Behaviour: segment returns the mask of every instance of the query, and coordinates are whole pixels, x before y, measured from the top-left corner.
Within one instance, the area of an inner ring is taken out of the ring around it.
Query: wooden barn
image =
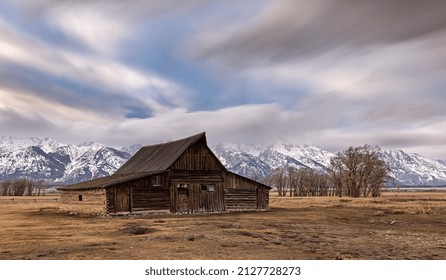
[[[269,193],[270,187],[266,185],[228,171],[210,149],[207,145],[205,133],[201,133],[190,137],[170,142],[143,147],[120,168],[113,175],[59,188],[61,194],[62,208],[67,210],[86,213],[107,214],[141,213],[159,211],[179,213],[215,212],[245,210],[260,210],[269,208]]]

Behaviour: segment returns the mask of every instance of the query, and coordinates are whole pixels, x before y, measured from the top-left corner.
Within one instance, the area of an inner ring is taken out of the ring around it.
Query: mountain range
[[[2,136],[0,139],[0,180],[9,179],[14,179],[25,176],[30,178],[47,180],[53,183],[74,183],[104,176],[111,174],[129,159],[133,151],[130,146],[127,149],[119,150],[105,146],[106,145],[91,142],[77,145],[72,145],[60,143],[51,138],[40,139],[36,138],[15,138]]]
[[[67,184],[74,183],[110,175],[129,159],[142,146],[138,144],[120,148],[112,148],[102,144],[91,142],[75,145],[61,143],[52,138],[15,138],[3,135],[0,139],[0,180],[13,179],[26,176],[35,179],[43,179],[55,184]],[[219,144],[211,148],[215,154],[228,169],[236,173],[249,177],[265,177],[271,174],[272,170],[280,166],[292,166],[298,168],[306,167],[323,170],[329,163],[334,154],[317,147],[306,145],[280,144],[274,145],[257,145]],[[401,150],[381,151],[380,156],[390,167],[397,184],[411,186],[437,186],[446,185],[446,161],[430,159],[419,154],[407,153]]]
[[[290,166],[298,168],[307,167],[323,171],[329,164],[331,158],[336,155],[315,146],[283,144],[265,146],[261,145],[246,145],[220,144],[214,147],[214,152],[227,168],[236,173],[249,177],[258,174],[265,176],[271,173],[273,169],[282,166]],[[390,174],[395,180],[395,184],[406,186],[442,186],[446,185],[446,160],[434,160],[415,153],[407,153],[402,150],[380,151],[379,157],[388,164],[391,170]]]

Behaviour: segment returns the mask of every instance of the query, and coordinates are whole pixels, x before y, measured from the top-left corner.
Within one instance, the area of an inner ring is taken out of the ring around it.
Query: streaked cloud
[[[229,63],[236,65],[254,65],[269,64],[279,61],[284,61],[298,57],[305,57],[319,55],[331,50],[338,50],[342,54],[349,55],[351,51],[376,47],[433,36],[437,33],[445,32],[446,21],[444,9],[444,1],[440,0],[419,1],[415,0],[396,0],[392,1],[382,0],[371,1],[327,0],[310,1],[300,0],[286,0],[282,1],[272,1],[270,5],[266,6],[260,14],[242,28],[235,34],[222,34],[222,39],[216,44],[205,46],[202,56],[220,56]]]
[[[98,141],[117,146],[139,142],[143,144],[176,138],[206,130],[211,142],[225,141],[258,143],[289,142],[317,145],[335,152],[352,145],[373,144],[388,148],[400,148],[438,158],[446,158],[446,116],[443,109],[446,104],[446,51],[446,3],[441,0],[402,0],[386,1],[318,0],[240,1],[234,6],[222,1],[138,1],[13,0],[0,3],[0,133],[24,136],[51,136],[67,142]]]

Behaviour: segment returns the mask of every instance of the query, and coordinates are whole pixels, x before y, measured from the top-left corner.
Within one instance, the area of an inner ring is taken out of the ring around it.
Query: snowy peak
[[[261,177],[265,177],[271,174],[272,170],[281,166],[300,168],[306,167],[315,169],[322,170],[329,164],[331,158],[334,154],[316,147],[305,145],[277,144],[278,145],[246,145],[224,144],[220,144],[214,147],[215,153],[225,166],[232,171],[251,178],[255,174]]]
[[[77,145],[69,145],[58,142],[52,138],[38,139],[40,138],[15,138],[9,137],[0,137],[0,180],[18,178],[24,176],[36,179],[45,179],[52,182],[65,183],[71,183],[88,180],[99,177],[110,175],[130,158],[129,154],[106,146],[102,144],[90,142]]]
[[[407,153],[401,150],[381,151],[380,157],[388,164],[392,171],[391,174],[400,184],[411,185],[429,185],[434,186],[446,184],[446,165],[440,161],[430,159],[415,153]]]
[[[39,141],[38,145],[34,145],[40,147],[44,152],[49,153],[53,152],[60,148],[61,147],[66,146],[66,144],[63,144],[58,142],[53,138],[46,138],[44,139]]]
[[[142,146],[141,144],[132,144],[134,145],[126,146],[121,148],[120,151],[131,155],[135,154]]]
[[[216,155],[225,167],[232,171],[245,176],[250,177],[257,175],[264,177],[268,176],[272,170],[268,163],[263,161],[260,155],[264,150],[262,146],[254,145],[247,145],[225,144],[219,144],[212,149]]]
[[[0,139],[0,151],[5,151],[3,150],[11,151],[17,149],[24,149],[33,146],[38,146],[42,140],[37,138],[15,138],[11,136],[2,136]]]
[[[330,159],[334,156],[334,154],[316,147],[308,145],[301,145],[281,144],[271,146],[267,149],[267,153],[273,153],[280,156],[284,159],[283,163],[286,165],[293,161],[298,163],[299,166],[307,167],[317,169],[324,169],[330,163]]]

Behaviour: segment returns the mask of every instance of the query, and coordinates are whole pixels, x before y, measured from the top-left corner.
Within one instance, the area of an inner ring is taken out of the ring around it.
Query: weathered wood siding
[[[115,195],[114,199],[115,211],[118,212],[131,212],[131,199],[132,195],[131,191],[132,191],[131,187],[127,186],[129,184],[125,184],[124,186],[115,187]]]
[[[133,185],[133,211],[165,210],[169,210],[170,208],[169,189],[167,185],[167,175],[160,175],[160,184],[157,184],[156,180],[156,176],[151,176],[151,177],[140,180]]]
[[[107,188],[107,210],[110,214],[122,212],[132,212],[158,210],[169,210],[170,208],[169,191],[167,179],[167,175],[165,174],[157,175],[151,176],[123,183]],[[128,200],[128,207],[126,204]]]
[[[172,171],[171,176],[171,183],[174,184],[214,184],[223,183],[224,177],[221,171],[211,171],[207,172],[199,171]]]
[[[196,143],[188,148],[186,150],[172,165],[170,169],[173,170],[182,170],[199,171],[197,170],[206,171],[220,171],[224,169],[221,163],[207,146],[205,141],[201,140]]]
[[[170,194],[171,212],[175,213],[180,212],[206,212],[225,211],[224,196],[224,189],[223,185],[224,179],[224,167],[206,145],[205,141],[199,141],[191,146],[175,161],[171,167],[170,188]],[[202,190],[202,186],[213,186],[213,191]]]
[[[247,178],[233,174],[234,173],[227,173],[225,176],[225,189],[241,189],[252,190],[256,190],[261,184],[255,182]]]
[[[105,206],[106,204],[106,193],[104,189],[95,189],[91,190],[83,190],[75,191],[77,190],[63,191],[61,193],[61,210],[73,212],[92,214],[99,215],[105,214],[107,210]]]
[[[269,207],[269,189],[265,187],[259,187],[261,188],[257,189],[257,209],[268,209]]]
[[[269,206],[269,189],[263,185],[247,178],[233,174],[234,173],[227,173],[225,176],[225,205],[227,210],[235,210],[258,209],[267,209]]]
[[[206,212],[225,211],[224,192],[223,183],[206,184],[192,183],[187,184],[171,184],[171,188],[170,192],[171,196],[171,212],[175,213],[182,212],[194,213],[197,212]],[[202,188],[207,187],[211,185],[212,191],[204,190]]]
[[[244,189],[225,189],[225,205],[227,210],[240,210],[257,209],[257,201],[256,190]]]

